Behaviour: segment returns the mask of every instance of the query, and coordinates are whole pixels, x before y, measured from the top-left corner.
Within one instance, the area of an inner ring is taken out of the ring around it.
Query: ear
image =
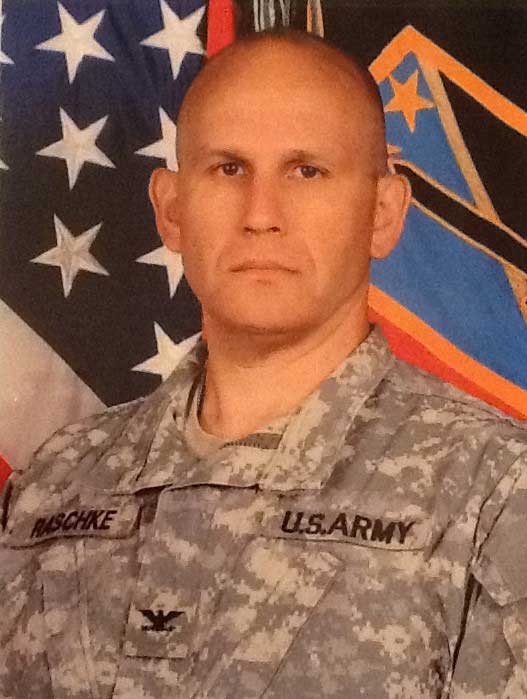
[[[159,234],[167,248],[174,252],[180,252],[180,230],[178,222],[178,203],[177,199],[178,189],[178,173],[166,169],[158,168],[151,174],[149,186],[149,196],[155,213],[156,223]]]
[[[411,185],[405,176],[394,174],[388,174],[378,179],[376,204],[371,249],[371,258],[380,259],[389,255],[398,242],[403,230],[406,214],[411,201]]]

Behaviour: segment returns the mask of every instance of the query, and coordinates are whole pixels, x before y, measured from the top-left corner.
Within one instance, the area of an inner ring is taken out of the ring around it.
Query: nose
[[[282,232],[282,225],[281,199],[279,185],[272,176],[262,176],[254,175],[248,184],[246,192],[246,201],[244,227],[244,232],[248,234],[258,234],[267,232],[278,233]]]

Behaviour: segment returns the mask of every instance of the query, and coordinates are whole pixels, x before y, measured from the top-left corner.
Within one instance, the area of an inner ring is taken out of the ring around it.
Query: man
[[[237,43],[210,60],[191,87],[179,116],[178,145],[179,173],[155,171],[150,186],[158,227],[167,247],[182,252],[187,278],[202,304],[206,337],[152,396],[114,409],[58,433],[37,454],[31,470],[13,483],[3,502],[5,531],[0,550],[0,593],[6,602],[0,621],[0,696],[123,699],[174,697],[472,697],[523,696],[522,637],[515,614],[527,587],[506,585],[513,555],[501,547],[522,495],[515,485],[526,465],[527,436],[483,405],[394,358],[380,332],[367,324],[368,261],[388,254],[399,238],[410,196],[407,181],[387,171],[382,108],[371,77],[346,56],[315,38],[287,31],[284,35],[256,35]],[[501,604],[508,613],[510,634],[504,635]]]

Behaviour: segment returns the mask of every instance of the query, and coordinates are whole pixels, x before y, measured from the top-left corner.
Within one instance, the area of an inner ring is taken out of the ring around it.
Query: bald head
[[[242,84],[244,77],[249,85],[251,80],[255,87],[288,86],[293,92],[295,85],[322,87],[339,101],[324,100],[325,104],[321,103],[320,120],[324,121],[324,110],[329,108],[330,101],[353,114],[349,127],[360,134],[354,133],[355,140],[359,139],[365,156],[365,166],[379,176],[386,172],[386,149],[383,105],[376,84],[368,70],[362,66],[354,59],[317,36],[300,31],[287,29],[253,33],[239,39],[207,61],[187,92],[178,117],[177,154],[180,165],[184,162],[194,141],[193,131],[207,105]],[[247,98],[252,98],[248,89]]]

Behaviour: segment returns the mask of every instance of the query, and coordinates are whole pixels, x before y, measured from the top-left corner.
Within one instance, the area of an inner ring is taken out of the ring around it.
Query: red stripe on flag
[[[0,456],[0,493],[4,485],[10,475],[12,470],[6,461]]]
[[[208,6],[207,31],[207,55],[210,57],[234,41],[235,33],[234,10],[232,0],[209,0]]]
[[[526,416],[501,400],[491,393],[486,391],[475,383],[469,380],[434,355],[415,339],[385,319],[370,308],[369,315],[371,321],[377,323],[381,326],[393,352],[398,357],[441,378],[465,392],[470,394],[480,399],[517,419],[525,420]]]

